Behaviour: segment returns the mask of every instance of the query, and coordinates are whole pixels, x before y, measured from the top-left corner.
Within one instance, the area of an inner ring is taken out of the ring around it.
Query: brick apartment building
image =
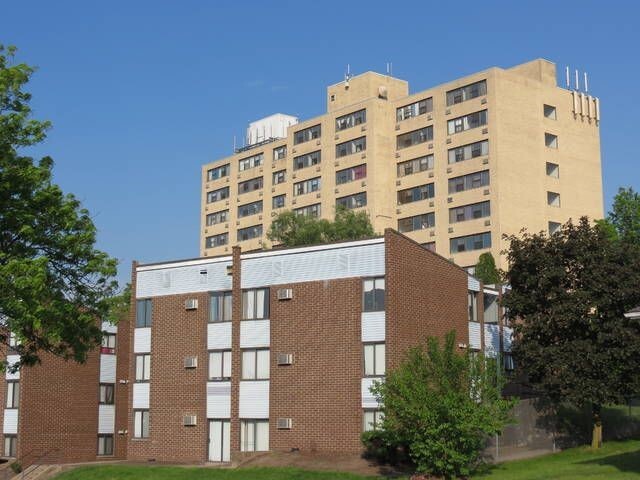
[[[101,351],[91,354],[86,365],[81,366],[45,356],[42,365],[7,375],[1,390],[5,406],[2,425],[5,457],[17,457],[25,466],[44,456],[47,463],[117,458],[141,461],[186,462],[229,461],[233,455],[268,450],[361,451],[360,434],[379,421],[378,405],[368,388],[402,360],[405,351],[430,336],[441,336],[455,329],[460,351],[485,349],[490,355],[509,348],[510,329],[502,325],[496,301],[499,292],[486,288],[454,264],[393,230],[386,230],[383,237],[343,243],[245,253],[235,248],[230,256],[133,266],[131,318],[115,327],[103,325],[108,333]]]

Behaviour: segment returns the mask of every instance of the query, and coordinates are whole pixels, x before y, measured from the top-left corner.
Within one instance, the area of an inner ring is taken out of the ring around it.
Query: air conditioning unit
[[[278,418],[277,421],[277,429],[291,429],[292,427],[292,419],[290,418]]]
[[[289,365],[293,364],[293,354],[281,353],[277,355],[277,364],[280,365]]]
[[[278,289],[277,292],[277,299],[280,300],[289,300],[293,298],[293,292],[291,288],[287,288],[285,289]]]
[[[197,424],[197,416],[195,415],[185,415],[183,418],[183,425],[186,426],[196,426]]]
[[[184,360],[184,368],[196,368],[197,366],[197,357],[193,356],[191,357],[185,357]]]
[[[198,307],[198,300],[196,299],[187,299],[185,302],[185,309],[188,310],[196,310]]]

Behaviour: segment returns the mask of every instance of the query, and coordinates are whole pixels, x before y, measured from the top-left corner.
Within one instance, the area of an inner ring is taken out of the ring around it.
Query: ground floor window
[[[4,457],[16,457],[17,447],[17,435],[4,435]]]
[[[134,438],[149,438],[149,410],[134,410]]]
[[[269,451],[269,420],[241,420],[241,451],[247,452],[256,451]]]
[[[98,455],[104,455],[108,456],[113,455],[113,434],[108,434],[106,435],[98,435]]]
[[[363,415],[363,431],[369,431],[379,429],[381,425],[383,417],[382,411],[374,409],[369,410],[364,410]]]

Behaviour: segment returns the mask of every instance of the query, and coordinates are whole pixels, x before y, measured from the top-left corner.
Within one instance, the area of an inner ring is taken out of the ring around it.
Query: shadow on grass
[[[602,458],[584,461],[576,463],[578,465],[588,465],[611,466],[622,472],[629,472],[640,473],[640,449],[633,452],[628,452],[620,454],[607,456]]]

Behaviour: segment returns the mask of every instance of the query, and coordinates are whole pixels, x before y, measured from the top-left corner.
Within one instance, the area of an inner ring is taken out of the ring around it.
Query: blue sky
[[[601,132],[605,210],[620,185],[640,189],[640,155],[637,147],[640,63],[637,21],[640,16],[640,3],[628,1],[444,2],[312,1],[119,1],[27,1],[3,3],[0,43],[18,45],[20,60],[40,67],[30,86],[36,118],[52,120],[54,126],[46,142],[28,152],[33,155],[51,155],[55,161],[55,182],[78,196],[92,214],[99,231],[99,247],[120,260],[120,281],[129,279],[131,259],[146,262],[199,256],[200,165],[232,153],[234,135],[241,138],[248,122],[278,111],[306,119],[324,112],[325,87],[342,79],[347,63],[355,74],[371,69],[384,73],[386,62],[393,62],[393,74],[409,81],[413,92],[492,66],[507,67],[542,56],[556,63],[562,75],[565,64],[590,74],[590,91],[602,100]]]

